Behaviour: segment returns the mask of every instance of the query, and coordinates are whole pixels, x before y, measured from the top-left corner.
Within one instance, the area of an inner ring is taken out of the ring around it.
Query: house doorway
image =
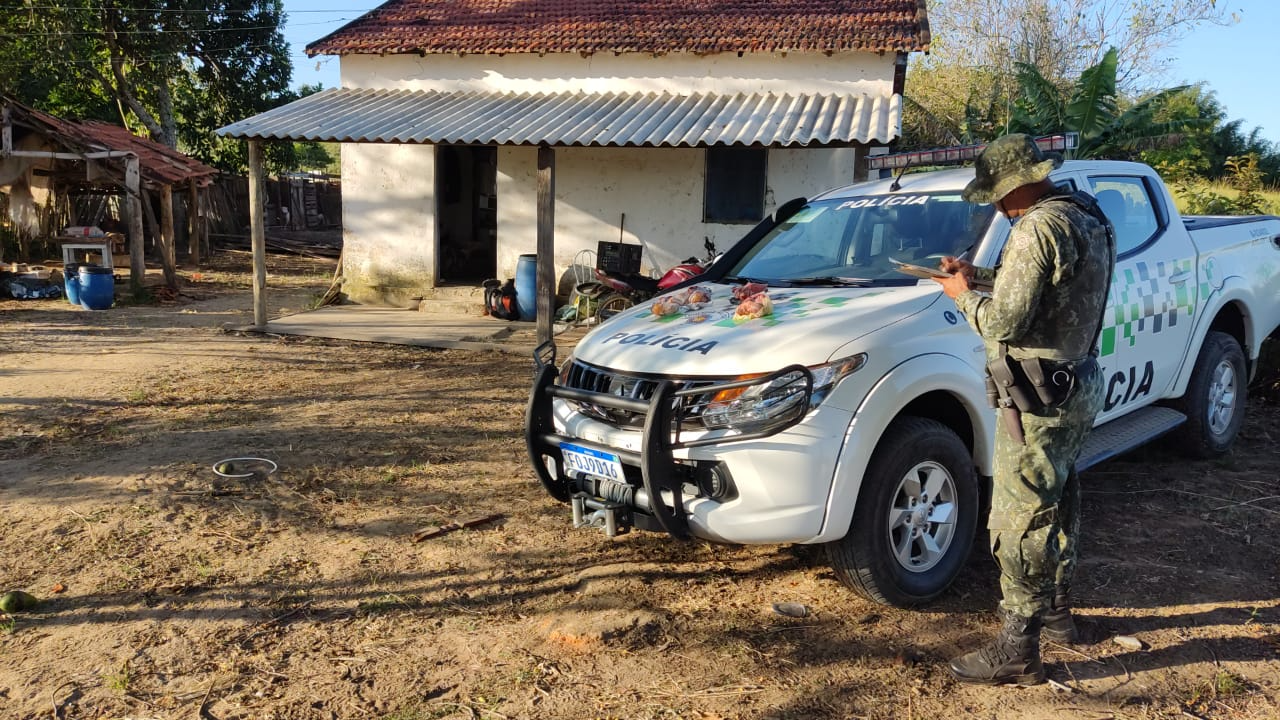
[[[496,277],[496,174],[497,154],[495,146],[439,145],[436,152],[437,246],[437,284],[479,283],[485,279]]]

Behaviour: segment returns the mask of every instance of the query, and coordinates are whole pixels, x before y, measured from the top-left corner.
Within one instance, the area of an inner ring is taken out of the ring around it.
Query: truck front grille
[[[660,379],[622,373],[590,365],[574,359],[562,377],[561,385],[582,390],[643,401],[651,399]],[[643,414],[581,402],[574,402],[582,413],[617,427],[642,428],[646,419]],[[699,395],[680,399],[684,410],[680,415],[687,419],[699,415],[710,398]],[[677,382],[680,387],[694,387],[711,384],[710,380]]]
[[[573,359],[567,373],[563,377],[562,384],[572,388],[644,401],[649,401],[657,385],[657,381],[595,367]],[[622,427],[643,427],[644,416],[627,411],[580,402],[576,404],[581,412],[611,425]]]

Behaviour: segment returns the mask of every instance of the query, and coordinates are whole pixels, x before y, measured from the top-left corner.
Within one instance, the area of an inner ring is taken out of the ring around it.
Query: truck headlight
[[[868,356],[864,353],[859,353],[848,357],[818,366],[813,366],[809,368],[814,378],[813,391],[810,397],[810,408],[816,408],[829,394],[842,379],[855,372],[865,365]]]
[[[810,386],[802,370],[796,370],[768,380],[762,377],[760,383],[717,392],[712,396],[701,413],[702,422],[708,430],[727,429],[745,433],[766,432],[772,428],[794,421],[804,405],[806,394]],[[746,380],[749,376],[740,379]]]
[[[708,430],[725,429],[743,432],[762,432],[795,419],[795,412],[802,403],[807,387],[803,373],[796,371],[760,384],[718,392],[709,401],[701,414],[702,423]],[[816,408],[843,378],[860,369],[866,362],[866,354],[856,355],[809,368],[813,378],[812,389],[808,397],[808,409]]]

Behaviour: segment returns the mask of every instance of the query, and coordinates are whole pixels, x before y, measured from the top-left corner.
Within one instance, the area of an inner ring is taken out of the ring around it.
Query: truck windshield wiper
[[[781,281],[793,286],[826,286],[849,287],[863,287],[875,283],[874,279],[833,276],[823,276],[819,277],[789,278]]]
[[[727,276],[721,281],[728,284],[739,283],[747,284],[756,283],[767,285],[778,282],[776,279],[767,279],[743,276]]]

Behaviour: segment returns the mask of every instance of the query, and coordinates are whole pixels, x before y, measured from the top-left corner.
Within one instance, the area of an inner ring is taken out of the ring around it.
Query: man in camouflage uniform
[[[1074,566],[1078,528],[1079,488],[1072,468],[1103,401],[1103,383],[1093,354],[1115,256],[1114,242],[1104,217],[1089,200],[1058,190],[1048,177],[1062,162],[1060,155],[1043,153],[1026,135],[1007,135],[991,143],[977,161],[976,178],[965,188],[964,197],[970,202],[991,203],[1014,224],[998,272],[949,257],[941,265],[954,275],[939,282],[985,343],[989,362],[1005,353],[1015,361],[1033,359],[1050,374],[1065,369],[1074,377],[1065,401],[1030,411],[1002,410],[995,443],[993,490],[989,523],[991,550],[1001,570],[1003,628],[994,643],[953,660],[950,668],[961,682],[1037,684],[1046,679],[1039,655],[1040,633],[1065,643],[1076,639],[1066,595]],[[972,290],[971,281],[995,284],[990,296]]]

